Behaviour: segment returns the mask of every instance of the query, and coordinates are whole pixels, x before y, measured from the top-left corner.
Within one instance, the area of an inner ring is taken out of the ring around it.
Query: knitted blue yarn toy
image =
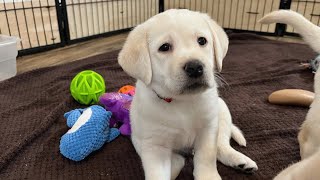
[[[319,68],[320,60],[320,55],[318,55],[313,59],[309,60],[309,62],[305,63],[301,63],[302,67],[305,67],[311,69],[313,73],[316,73],[318,68]]]
[[[68,132],[61,137],[60,144],[60,152],[66,157],[72,160],[77,161],[83,160],[86,157],[92,152],[99,149],[103,146],[105,142],[109,142],[115,139],[120,133],[119,129],[113,128],[109,128],[109,121],[112,114],[111,112],[107,111],[102,107],[97,105],[93,105],[85,109],[76,109],[71,111],[64,114],[64,116],[67,120],[67,126],[71,128]]]

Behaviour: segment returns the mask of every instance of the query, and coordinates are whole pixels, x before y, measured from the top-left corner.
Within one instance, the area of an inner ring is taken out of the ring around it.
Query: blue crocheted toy
[[[111,112],[107,111],[102,107],[97,105],[93,105],[85,109],[76,109],[71,111],[64,114],[64,116],[67,120],[67,126],[71,128],[68,132],[61,137],[60,144],[60,152],[66,157],[72,160],[77,161],[83,160],[86,157],[92,152],[99,149],[103,146],[105,142],[109,142],[115,139],[120,133],[119,129],[113,128],[109,128],[109,121],[112,114]]]
[[[301,63],[301,64],[303,67],[311,69],[313,73],[316,73],[318,68],[319,68],[320,60],[320,55],[318,55],[313,59],[309,60],[309,62],[305,63]]]

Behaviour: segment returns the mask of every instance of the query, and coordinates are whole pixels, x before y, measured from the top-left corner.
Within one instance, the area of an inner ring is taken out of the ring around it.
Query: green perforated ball
[[[72,80],[70,85],[70,89],[72,97],[81,104],[88,105],[94,104],[98,102],[100,96],[104,93],[105,93],[105,88],[106,90],[105,83],[103,77],[99,74],[91,70],[86,70],[77,74]]]

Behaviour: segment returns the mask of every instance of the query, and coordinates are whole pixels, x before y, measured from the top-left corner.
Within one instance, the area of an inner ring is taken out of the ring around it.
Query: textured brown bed
[[[134,80],[128,77],[117,64],[117,51],[85,59],[80,61],[60,66],[45,68],[25,73],[0,83],[0,179],[131,179],[143,179],[143,172],[139,158],[130,142],[129,137],[119,137],[82,161],[77,163],[64,158],[59,152],[59,139],[68,129],[63,114],[67,111],[80,107],[70,96],[69,89],[69,84],[73,76],[82,70],[91,69],[101,73],[106,80],[107,91],[114,91],[126,84],[133,84]],[[233,120],[243,131],[247,140],[247,148],[240,147],[232,141],[233,146],[250,157],[257,162],[259,169],[254,175],[247,175],[218,163],[218,170],[223,179],[270,179],[283,168],[299,159],[298,143],[296,139],[298,129],[308,109],[301,107],[270,105],[266,100],[268,95],[275,90],[287,88],[300,88],[312,91],[313,74],[308,70],[301,69],[298,63],[307,61],[316,55],[310,48],[304,45],[273,41],[249,34],[231,34],[229,51],[224,63],[222,75],[228,84],[220,87],[220,93],[227,103],[233,116]],[[192,179],[192,162],[190,158],[178,179]]]

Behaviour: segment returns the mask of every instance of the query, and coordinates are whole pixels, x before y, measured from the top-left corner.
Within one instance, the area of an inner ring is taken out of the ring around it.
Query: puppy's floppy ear
[[[124,45],[118,56],[118,62],[125,72],[126,72],[131,76],[142,81],[147,85],[150,84],[152,77],[152,73],[150,57],[148,44],[147,39],[147,30],[145,24],[140,24],[142,25],[139,25],[130,32]]]
[[[211,17],[206,14],[202,14],[203,17],[208,24],[210,28],[212,34],[213,40],[214,41],[213,44],[215,63],[216,68],[219,72],[222,70],[222,66],[223,60],[226,55],[228,48],[229,42],[228,37],[224,30],[223,30],[221,26],[218,25],[215,21],[211,19]]]

